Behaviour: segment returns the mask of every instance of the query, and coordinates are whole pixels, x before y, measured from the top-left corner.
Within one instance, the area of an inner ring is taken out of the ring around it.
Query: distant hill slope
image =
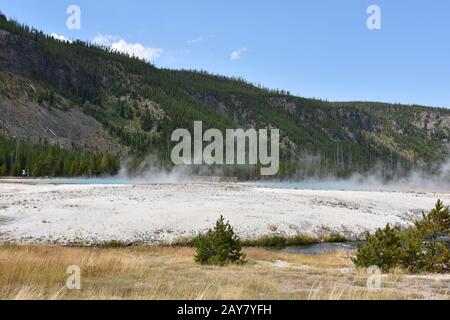
[[[450,135],[450,111],[445,109],[363,102],[334,103],[292,96],[286,92],[260,88],[244,81],[195,71],[159,69],[145,62],[89,44],[78,42],[71,43],[58,41],[40,32],[8,20],[0,15],[0,134],[8,136],[47,140],[66,148],[73,145],[91,150],[97,149],[115,154],[142,157],[150,153],[156,154],[161,164],[170,165],[171,133],[175,128],[191,128],[194,120],[202,120],[205,127],[224,128],[277,127],[282,133],[282,164],[280,176],[297,176],[324,175],[347,176],[352,173],[365,173],[379,166],[385,176],[408,171],[414,167],[432,168],[447,158]],[[244,170],[233,173],[246,177],[250,174]]]
[[[120,144],[118,139],[112,137],[97,120],[86,114],[75,104],[58,93],[49,91],[47,86],[42,86],[38,81],[12,73],[0,70],[0,119],[0,135],[17,138],[37,143],[45,141],[69,149],[73,147],[83,148],[90,151],[95,151],[126,155],[127,149]]]

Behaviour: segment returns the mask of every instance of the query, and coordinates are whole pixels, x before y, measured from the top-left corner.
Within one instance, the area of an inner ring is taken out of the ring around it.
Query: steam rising
[[[400,174],[397,176],[388,180],[385,178],[383,168],[379,166],[373,170],[370,174],[354,174],[350,178],[340,179],[333,176],[304,176],[298,175],[297,177],[287,181],[281,181],[278,179],[266,180],[259,180],[255,177],[248,180],[257,185],[276,187],[279,186],[290,187],[322,189],[365,190],[406,191],[431,192],[450,192],[450,160],[433,169],[433,173],[423,169],[419,169],[413,170],[406,174],[404,171],[399,169]],[[117,178],[122,179],[127,179],[137,183],[179,183],[197,181],[210,181],[217,177],[228,177],[233,176],[234,170],[232,166],[219,166],[193,165],[177,166],[169,168],[163,168],[158,164],[156,156],[150,155],[136,167],[130,170],[132,160],[128,159],[123,162]],[[251,166],[247,166],[246,170],[252,170]]]

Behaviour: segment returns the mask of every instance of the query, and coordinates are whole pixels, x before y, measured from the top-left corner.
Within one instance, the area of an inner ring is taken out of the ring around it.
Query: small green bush
[[[377,230],[374,235],[368,235],[366,244],[358,247],[356,257],[352,259],[356,266],[363,267],[368,267],[374,265],[378,266],[384,271],[388,271],[396,267],[401,267],[411,272],[446,272],[450,271],[450,254],[448,244],[444,240],[448,238],[450,231],[450,210],[439,200],[434,209],[427,213],[423,213],[423,219],[415,223],[414,227],[401,231],[392,228],[388,225],[386,228]]]
[[[448,206],[444,206],[442,201],[438,200],[435,207],[428,213],[423,212],[423,219],[415,223],[415,227],[405,233],[406,235],[405,244],[406,248],[401,260],[404,267],[414,272],[445,272],[450,270],[450,253],[448,245],[443,239],[447,238],[450,234],[450,210]]]
[[[367,267],[375,265],[384,271],[390,270],[398,265],[402,249],[401,237],[398,231],[388,225],[383,229],[378,229],[374,235],[367,234],[367,244],[358,247],[357,256],[352,260],[356,266],[363,267]]]
[[[192,242],[196,250],[195,261],[201,264],[208,265],[218,265],[222,266],[230,264],[242,264],[246,263],[245,258],[245,254],[241,253],[242,249],[240,241],[238,237],[229,223],[225,221],[224,217],[221,215],[214,228],[209,230],[205,234],[201,234],[194,238]]]
[[[424,237],[434,239],[439,237],[448,236],[450,233],[450,210],[448,206],[444,206],[443,202],[439,199],[436,205],[429,213],[423,213],[423,220],[416,222],[415,226]]]
[[[425,272],[429,272],[442,273],[450,270],[450,258],[449,251],[446,244],[442,241],[438,240],[426,239],[421,232],[414,228],[403,233],[403,250],[400,259],[400,266],[414,273]]]

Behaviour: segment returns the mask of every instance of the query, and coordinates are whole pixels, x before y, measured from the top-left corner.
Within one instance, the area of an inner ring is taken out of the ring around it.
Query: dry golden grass
[[[398,272],[383,276],[381,290],[371,291],[366,289],[367,277],[366,271],[354,269],[348,255],[344,253],[323,254],[315,256],[284,254],[272,252],[262,249],[246,249],[249,262],[246,266],[213,267],[196,265],[193,260],[194,251],[189,248],[157,247],[114,248],[72,248],[56,246],[2,246],[0,250],[0,298],[5,299],[384,299],[449,298],[449,290],[450,276],[411,276]],[[81,290],[68,290],[65,285],[68,275],[65,270],[71,265],[78,265],[81,270]]]

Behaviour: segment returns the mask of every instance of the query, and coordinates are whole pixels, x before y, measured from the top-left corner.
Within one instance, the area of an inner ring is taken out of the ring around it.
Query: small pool
[[[350,252],[356,250],[358,245],[363,242],[348,242],[346,243],[322,243],[310,245],[300,246],[295,246],[278,249],[276,248],[267,248],[268,250],[283,253],[298,254],[315,255],[319,254],[335,252],[340,251],[346,251]]]

